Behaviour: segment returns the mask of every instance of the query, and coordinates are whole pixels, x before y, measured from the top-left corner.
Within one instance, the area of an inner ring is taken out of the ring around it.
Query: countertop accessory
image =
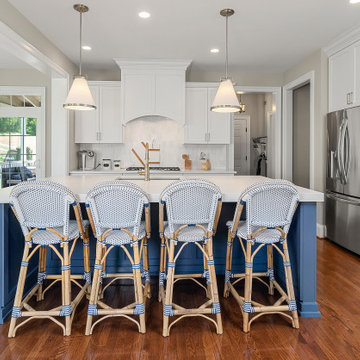
[[[94,170],[96,166],[96,155],[94,151],[84,150],[82,150],[78,152],[78,164],[79,170],[88,171]]]
[[[74,4],[73,9],[80,13],[80,54],[79,71],[79,75],[75,76],[74,80],[64,104],[63,105],[64,108],[70,110],[95,110],[96,106],[93,97],[89,88],[88,83],[86,77],[82,75],[82,17],[83,13],[88,12],[89,8],[83,4]]]
[[[201,170],[207,171],[210,170],[211,166],[210,165],[210,161],[207,155],[203,152],[201,152],[200,155]]]
[[[196,179],[188,179],[175,182],[167,186],[160,195],[159,216],[159,228],[161,240],[160,254],[159,297],[164,306],[163,319],[163,336],[168,337],[171,326],[186,314],[204,317],[215,324],[217,334],[222,334],[223,330],[222,326],[213,252],[212,240],[217,228],[222,204],[222,196],[218,187],[208,180]],[[204,288],[209,299],[200,307],[188,309],[177,306],[173,301],[173,285],[180,279],[191,279]],[[204,270],[203,274],[193,274],[181,275],[175,274],[176,261],[185,246],[189,244],[200,249],[203,254]],[[208,288],[204,287],[197,279],[202,276],[206,278]],[[171,316],[181,316],[169,324]],[[166,205],[167,223],[164,222],[164,209]],[[175,255],[175,248],[179,242],[179,249]],[[208,314],[215,314],[215,320],[208,316]],[[168,258],[167,269],[166,273],[166,258]],[[164,285],[166,279],[166,292]],[[168,253],[166,257],[166,248]]]
[[[111,159],[102,159],[102,168],[105,170],[110,170],[112,166],[112,162]]]
[[[145,300],[151,297],[149,268],[148,243],[150,236],[150,204],[147,196],[142,189],[134,184],[117,181],[107,182],[95,185],[89,192],[86,199],[86,209],[92,228],[93,233],[97,235],[96,255],[93,279],[90,296],[85,335],[91,335],[96,324],[110,316],[124,316],[137,324],[140,333],[146,333],[145,318]],[[135,303],[119,308],[113,308],[104,303],[103,296],[106,289],[118,277],[132,279],[134,285]],[[132,265],[132,273],[119,273],[105,274],[105,265],[107,256],[114,247],[122,249]],[[99,297],[99,287],[103,278],[114,279],[104,286]],[[97,315],[101,316],[93,323],[93,317]],[[145,277],[145,284],[143,289],[142,278]],[[145,216],[145,221],[141,221],[143,212]]]
[[[82,221],[80,207],[76,196],[65,186],[49,181],[37,181],[35,182],[24,182],[14,187],[11,192],[10,197],[11,208],[19,222],[25,237],[25,243],[16,292],[8,336],[15,337],[16,330],[30,319],[39,317],[51,319],[63,329],[63,335],[70,335],[73,318],[77,306],[85,295],[91,281],[90,270],[89,241],[87,228],[89,222]],[[76,242],[80,237],[83,242],[84,270],[85,285],[81,286],[75,299],[71,299],[71,282],[84,276],[80,275],[71,275],[71,255]],[[60,299],[60,306],[50,310],[36,310],[29,306],[28,302],[35,295],[38,301],[43,300],[45,293],[54,283],[60,281],[63,290]],[[51,275],[48,279],[49,283],[43,290],[43,281],[47,278],[46,271],[46,260],[47,252],[52,250],[62,259],[61,274]],[[39,249],[38,264],[38,274],[37,283],[24,299],[23,296],[29,261],[34,261],[36,256],[32,257]],[[69,212],[64,210],[70,207],[74,210],[75,220],[70,220]],[[23,316],[23,321],[16,325],[17,321]],[[58,320],[65,319],[64,324]],[[54,246],[58,244],[62,244],[58,248]]]
[[[139,161],[144,168],[144,170],[143,171],[139,171],[139,174],[144,174],[144,177],[145,181],[150,181],[150,169],[149,165],[151,164],[153,165],[157,165],[161,163],[157,162],[150,162],[149,156],[149,152],[152,151],[160,151],[160,149],[154,148],[149,149],[149,143],[141,142],[141,143],[145,149],[145,163],[137,153],[133,147],[132,150],[132,151]]]
[[[224,297],[228,297],[231,292],[240,307],[243,317],[243,331],[249,333],[251,322],[261,315],[250,318],[251,313],[261,314],[273,312],[279,313],[290,319],[294,328],[299,328],[299,323],[287,242],[287,236],[299,199],[299,195],[293,184],[284,180],[269,180],[249,186],[239,198],[233,220],[227,223],[229,228],[228,234],[225,279]],[[274,296],[274,287],[282,295],[273,305],[266,305],[252,301],[252,279],[257,279],[267,286],[269,295]],[[239,239],[245,259],[245,273],[232,274],[232,248],[235,235]],[[286,292],[274,278],[273,248],[276,249],[283,261],[286,287]],[[262,247],[267,247],[267,272],[253,272],[253,265],[254,257]],[[232,278],[245,278],[244,291],[244,296],[240,296],[234,286],[236,281],[231,283]],[[245,205],[246,207],[246,222],[239,222]],[[260,277],[268,277],[268,284]],[[256,244],[257,248],[253,249]]]
[[[189,159],[189,155],[187,154],[183,154],[182,157],[184,160],[184,168],[186,171],[191,170],[192,165],[192,161]]]
[[[228,113],[235,112],[239,112],[241,109],[239,102],[234,89],[232,81],[228,73],[228,18],[234,14],[234,9],[224,9],[220,11],[220,15],[226,17],[226,39],[225,76],[221,80],[219,87],[210,110],[216,112]]]
[[[113,168],[119,170],[121,167],[121,160],[113,160]]]

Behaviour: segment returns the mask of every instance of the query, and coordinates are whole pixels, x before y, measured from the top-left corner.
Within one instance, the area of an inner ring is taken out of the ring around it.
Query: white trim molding
[[[326,238],[327,236],[327,232],[326,225],[317,223],[317,237],[322,238]]]
[[[147,70],[180,70],[185,71],[191,64],[192,60],[176,59],[172,60],[166,59],[142,59],[120,58],[114,58],[115,63],[118,65],[121,70],[128,69],[133,69],[140,70],[138,69]]]
[[[312,71],[301,76],[283,87],[283,137],[282,142],[283,146],[282,159],[282,172],[283,178],[292,181],[293,171],[293,91],[302,86],[310,83],[310,159],[309,180],[311,189],[314,189],[315,183],[315,106],[314,108],[315,101],[315,95],[314,91],[315,81],[315,72]]]
[[[328,57],[329,57],[335,54],[345,48],[351,45],[360,40],[360,27],[356,26],[342,34],[333,40],[332,43],[327,46],[323,48],[323,50]]]

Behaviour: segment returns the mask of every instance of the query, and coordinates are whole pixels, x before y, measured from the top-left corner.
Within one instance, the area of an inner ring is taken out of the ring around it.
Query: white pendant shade
[[[233,112],[239,112],[241,109],[240,104],[237,97],[231,79],[226,79],[221,81],[212,105],[211,107],[211,111],[218,112],[226,113]]]
[[[92,95],[89,88],[87,80],[84,76],[76,76],[71,87],[66,100],[63,106],[65,109],[72,110],[95,110],[96,106]]]

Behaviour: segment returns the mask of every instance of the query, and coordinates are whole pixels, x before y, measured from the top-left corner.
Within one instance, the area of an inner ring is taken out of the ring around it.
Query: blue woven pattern
[[[212,314],[216,314],[221,313],[220,304],[219,302],[214,302],[212,307],[211,312]]]
[[[133,264],[132,267],[133,270],[138,269],[140,269],[140,263],[136,264]]]
[[[88,307],[88,315],[94,316],[98,315],[97,305],[95,304],[89,304]]]
[[[209,260],[207,260],[207,264],[210,265],[214,265],[215,263],[213,259]]]
[[[85,281],[86,279],[86,283],[88,284],[91,284],[91,273],[89,272],[84,272],[83,276],[82,276]]]
[[[141,304],[136,304],[134,310],[134,315],[138,315],[146,313],[145,312],[145,308],[144,303],[139,303]]]
[[[159,286],[163,286],[164,285],[164,281],[165,281],[167,277],[165,272],[159,272]]]
[[[284,262],[284,266],[286,267],[290,267],[291,265],[291,263],[289,262]]]
[[[245,262],[245,267],[248,268],[253,268],[253,264],[250,262]]]
[[[295,300],[290,300],[289,303],[289,311],[296,311],[297,309],[297,305]]]
[[[44,280],[45,280],[47,275],[46,276],[46,272],[38,272],[37,281],[38,284],[41,285],[42,285]]]
[[[251,302],[244,302],[242,305],[242,310],[247,313],[254,313],[254,308],[252,306]]]
[[[59,316],[69,316],[71,315],[73,310],[71,305],[64,305],[63,304],[62,309],[59,314]]]
[[[12,318],[18,318],[22,316],[21,308],[16,306],[13,306],[12,313]]]
[[[183,229],[179,232],[177,240],[181,242],[190,242],[203,241],[204,239],[204,231],[201,229],[197,227],[191,226],[192,227],[187,227]],[[164,229],[164,233],[167,238],[170,238],[170,227],[168,224],[168,222],[164,222],[165,227]],[[175,231],[182,225],[180,225],[174,224],[173,227]],[[206,228],[208,224],[204,223],[199,224],[202,225]]]
[[[170,267],[175,268],[175,262],[168,262],[168,267],[169,267],[172,268]]]
[[[268,273],[266,273],[270,280],[271,281],[275,280],[274,273],[274,269],[268,269],[267,272]]]
[[[102,270],[103,266],[103,264],[94,264],[94,270]]]
[[[206,278],[207,285],[208,284],[210,283],[210,277],[209,270],[207,270],[205,269],[202,275],[203,278]]]
[[[104,243],[117,246],[128,244],[132,243],[132,240],[127,233],[121,230],[113,230],[108,233],[107,234],[104,240]],[[141,222],[139,227],[138,234],[139,239],[143,239],[146,235],[145,226],[145,222]],[[133,227],[127,227],[126,230],[130,231],[131,235],[135,232]],[[104,233],[106,230],[106,228],[101,228],[101,232]]]
[[[21,266],[24,267],[28,267],[28,265],[29,263],[25,261],[21,261]]]
[[[152,280],[150,280],[150,275],[149,271],[145,270],[143,270],[142,275],[143,278],[145,278],[145,282],[149,282],[148,283]]]
[[[173,316],[174,314],[174,310],[172,309],[172,305],[164,305],[164,309],[163,310],[164,316]]]
[[[67,265],[65,265],[61,266],[61,271],[64,271],[71,270],[71,265],[69,264]]]
[[[229,282],[231,278],[233,278],[234,275],[232,274],[230,270],[226,270],[225,273],[225,283]]]

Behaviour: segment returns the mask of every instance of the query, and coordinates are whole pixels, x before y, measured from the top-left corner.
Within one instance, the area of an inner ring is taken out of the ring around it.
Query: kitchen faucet
[[[137,153],[133,147],[132,150],[132,151],[139,161],[144,168],[144,170],[143,171],[139,171],[139,174],[144,174],[144,180],[146,181],[150,181],[150,164],[161,164],[158,162],[150,162],[150,158],[149,153],[151,151],[160,151],[160,149],[150,149],[149,147],[149,143],[141,142],[145,149],[145,163]]]

